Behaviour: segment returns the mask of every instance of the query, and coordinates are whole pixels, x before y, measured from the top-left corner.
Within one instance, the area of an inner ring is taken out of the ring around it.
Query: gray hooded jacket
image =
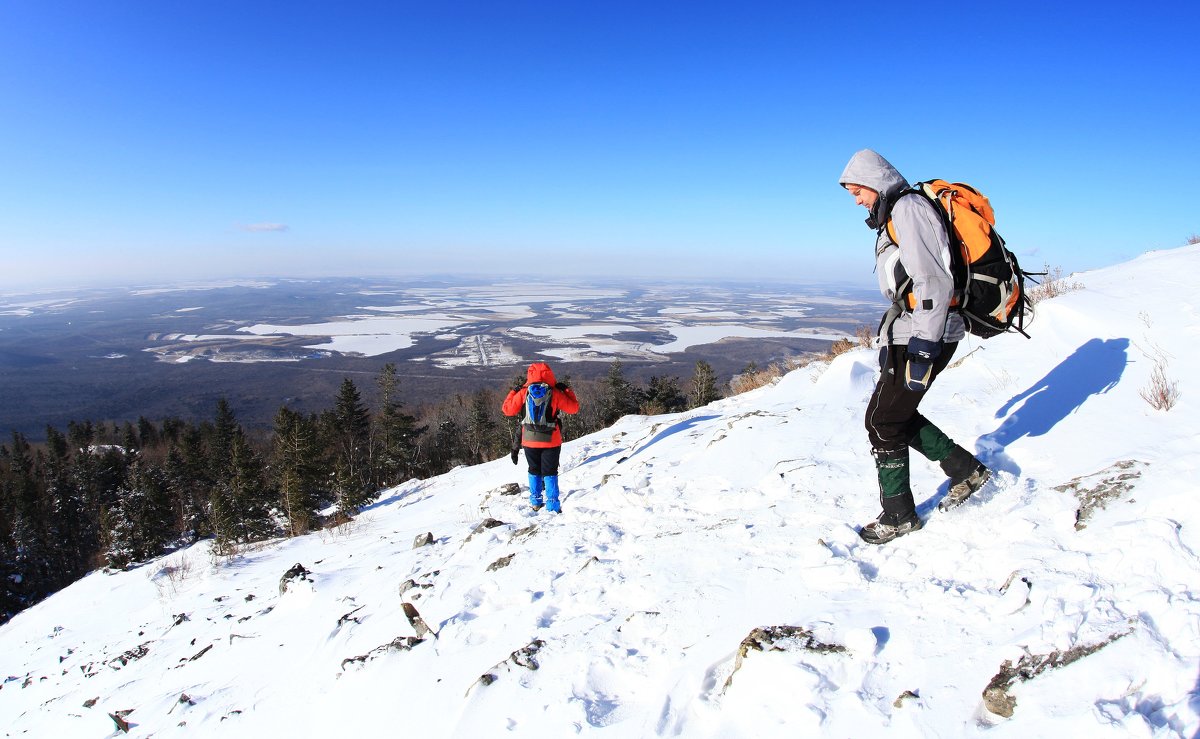
[[[838,181],[843,187],[852,184],[868,187],[880,194],[867,220],[868,226],[877,230],[876,255],[876,272],[881,291],[889,300],[896,300],[906,281],[911,278],[911,288],[917,305],[911,311],[904,305],[905,311],[888,325],[882,325],[875,345],[904,344],[913,336],[930,341],[958,342],[965,336],[965,326],[958,312],[949,309],[954,290],[948,238],[940,215],[934,210],[935,206],[923,197],[898,197],[910,185],[887,160],[872,150],[866,149],[854,153]],[[885,227],[890,218],[893,224],[899,245],[890,238]]]

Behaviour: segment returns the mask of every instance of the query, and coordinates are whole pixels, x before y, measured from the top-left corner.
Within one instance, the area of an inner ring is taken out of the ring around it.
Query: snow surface
[[[745,326],[703,325],[694,326],[668,325],[663,328],[675,337],[674,341],[653,347],[654,351],[663,354],[686,351],[689,347],[717,342],[729,338],[775,338],[780,337],[824,340],[828,341],[846,337],[845,333],[834,330],[814,331],[786,331],[759,329]]]
[[[965,343],[922,407],[927,415],[996,470],[998,479],[956,511],[935,510],[946,484],[934,465],[914,459],[914,484],[927,524],[923,530],[878,548],[861,542],[855,528],[879,512],[873,468],[860,418],[876,374],[874,351],[860,350],[790,373],[776,384],[679,415],[631,418],[563,447],[564,515],[532,514],[520,496],[499,495],[499,486],[525,477],[507,458],[394,488],[345,528],[273,543],[214,564],[204,542],[128,572],[94,573],[0,627],[0,721],[8,736],[119,736],[109,714],[125,710],[131,736],[730,737],[1193,737],[1200,731],[1200,512],[1196,503],[1200,394],[1190,382],[1199,369],[1198,246],[1149,254],[1117,267],[1071,277],[1086,288],[1042,303],[1029,340],[1015,335]],[[1011,719],[986,712],[981,695],[1004,662],[1114,640],[1075,662],[1013,684]],[[1076,496],[1056,488],[1124,463],[1131,488],[1076,530]],[[737,652],[753,628],[794,625],[843,650],[811,651],[785,640],[779,650]],[[1153,410],[1141,396],[1157,360],[1181,393],[1172,411]],[[411,603],[434,632],[409,650],[382,648],[416,632],[401,604]],[[280,595],[280,576],[296,562],[313,573]],[[427,531],[434,543],[414,549],[414,539]],[[473,532],[489,516],[504,524]]]
[[[431,333],[462,325],[468,320],[444,315],[425,315],[417,317],[398,318],[387,316],[348,316],[345,320],[292,326],[260,324],[239,328],[238,331],[260,336],[277,335],[329,337],[329,341],[305,346],[309,348],[374,356],[411,347],[415,342],[412,335],[419,333]]]

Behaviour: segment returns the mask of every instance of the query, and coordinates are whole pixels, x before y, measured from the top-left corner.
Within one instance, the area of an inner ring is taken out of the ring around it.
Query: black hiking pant
[[[528,447],[524,448],[529,474],[543,477],[550,476],[557,476],[561,450],[561,446],[545,448],[538,448]]]
[[[928,389],[921,391],[913,391],[906,388],[904,382],[906,345],[891,345],[880,351],[881,374],[867,407],[864,420],[873,452],[877,455],[894,455],[906,450],[922,428],[931,423],[918,412],[918,407]],[[941,352],[933,363],[929,387],[951,360],[957,347],[957,342],[944,344]]]

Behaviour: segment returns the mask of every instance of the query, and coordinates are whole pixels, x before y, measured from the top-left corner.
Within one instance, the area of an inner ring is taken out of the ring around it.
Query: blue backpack
[[[521,420],[524,441],[543,442],[552,442],[554,432],[557,427],[557,419],[551,407],[552,387],[545,383],[532,383],[527,388],[524,415]]]

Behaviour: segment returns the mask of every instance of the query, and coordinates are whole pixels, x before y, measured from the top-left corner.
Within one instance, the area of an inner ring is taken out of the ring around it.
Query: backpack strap
[[[951,197],[953,190],[943,189],[935,193],[931,192],[930,182],[920,182],[896,195],[896,201],[907,195],[918,195],[930,205],[939,217],[946,233],[950,261],[951,277],[954,283],[954,294],[951,299],[951,310],[957,309],[961,304],[969,274],[963,254],[963,249],[953,225],[953,201]],[[899,243],[891,214],[884,225],[889,238],[899,247]],[[944,195],[950,207],[943,207],[939,201]],[[905,282],[905,291],[910,287],[911,278]]]

